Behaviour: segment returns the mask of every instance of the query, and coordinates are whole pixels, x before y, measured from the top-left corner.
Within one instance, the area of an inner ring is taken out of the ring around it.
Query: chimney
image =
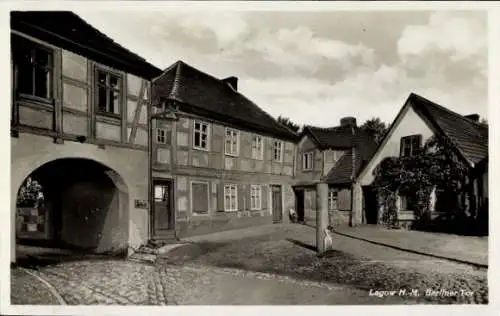
[[[233,76],[223,79],[222,80],[222,81],[230,86],[236,91],[238,91],[238,78]]]
[[[466,115],[465,117],[474,121],[478,122],[480,117],[478,114],[469,114],[471,115]]]
[[[354,117],[345,117],[340,119],[340,125],[344,127],[344,126],[348,126],[355,127],[357,123],[356,122],[356,118]]]

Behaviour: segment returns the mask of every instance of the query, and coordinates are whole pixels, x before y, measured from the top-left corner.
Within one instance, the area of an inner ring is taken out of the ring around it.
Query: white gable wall
[[[398,157],[400,154],[400,143],[401,137],[418,134],[422,135],[422,144],[426,142],[434,133],[430,126],[415,112],[411,106],[407,105],[399,119],[395,124],[391,133],[385,143],[377,151],[377,152],[369,163],[359,176],[358,180],[361,185],[370,185],[374,179],[373,172],[382,160],[389,156]]]

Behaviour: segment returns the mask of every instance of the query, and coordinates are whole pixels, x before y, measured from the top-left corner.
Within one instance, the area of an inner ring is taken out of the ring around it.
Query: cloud
[[[486,17],[485,13],[467,14],[463,14],[451,11],[452,12],[440,12],[432,13],[429,18],[428,24],[422,25],[410,25],[405,27],[397,44],[397,50],[403,61],[411,62],[412,58],[418,57],[420,59],[430,56],[437,51],[448,55],[451,62],[458,62],[473,59],[477,61],[478,57],[482,57],[487,54],[487,32]],[[476,66],[485,69],[486,65],[483,63]],[[478,60],[485,60],[484,58]]]
[[[479,13],[446,12],[428,13],[401,12],[361,13],[351,12],[348,18],[341,14],[334,19],[331,13],[304,13],[220,12],[146,12],[132,16],[113,12],[82,14],[91,23],[121,44],[163,69],[180,59],[203,71],[220,78],[233,75],[240,78],[239,90],[273,116],[284,115],[299,123],[333,127],[344,116],[356,116],[360,123],[375,115],[388,123],[392,120],[410,93],[415,92],[460,113],[469,114],[473,109],[485,117],[487,110],[487,38],[486,15]]]
[[[183,14],[179,19],[179,24],[186,35],[200,39],[209,36],[213,36],[221,48],[236,41],[249,32],[249,26],[242,13],[232,12],[219,12],[216,14],[208,14],[205,12],[196,12],[198,13]]]
[[[280,28],[275,30],[268,28],[257,28],[253,30],[252,34],[247,36],[246,41],[242,42],[231,50],[222,52],[222,58],[237,58],[252,53],[256,53],[263,61],[283,67],[287,67],[289,71],[299,70],[312,72],[316,71],[325,63],[337,63],[345,68],[353,64],[354,60],[363,64],[372,64],[375,56],[373,50],[361,44],[353,45],[336,40],[322,37],[315,36],[314,32],[306,26],[301,25],[293,28]]]

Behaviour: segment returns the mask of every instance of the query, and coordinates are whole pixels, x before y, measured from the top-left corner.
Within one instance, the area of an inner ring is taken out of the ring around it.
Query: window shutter
[[[208,184],[202,183],[192,183],[192,211],[195,213],[208,213],[209,206],[208,193]]]
[[[416,142],[417,148],[417,152],[416,150],[417,155],[421,151],[423,147],[422,140],[422,135],[418,134],[420,135],[415,135]]]
[[[245,206],[248,211],[251,207],[250,195],[251,193],[251,185],[246,185],[246,189],[244,191]]]
[[[349,189],[342,189],[338,191],[338,209],[341,210],[350,210],[351,208],[351,190]]]
[[[267,185],[261,185],[261,191],[262,197],[261,195],[262,200],[261,205],[263,210],[265,210],[269,209],[268,201],[269,197],[269,189]]]
[[[237,209],[240,210],[245,210],[246,207],[248,210],[248,206],[244,204],[247,202],[245,201],[244,203],[245,198],[245,194],[246,188],[248,185],[238,185],[238,184],[236,185],[237,189],[237,204],[238,202]]]
[[[220,182],[218,186],[217,195],[217,211],[224,211],[224,183],[222,182]]]

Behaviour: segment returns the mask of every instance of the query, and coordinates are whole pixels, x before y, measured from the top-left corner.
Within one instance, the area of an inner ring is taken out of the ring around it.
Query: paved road
[[[403,304],[403,300],[398,297],[382,299],[371,296],[365,291],[347,287],[295,279],[271,274],[245,271],[236,269],[227,269],[196,265],[173,266],[164,264],[154,265],[128,261],[108,260],[88,261],[68,262],[40,269],[36,273],[51,284],[68,304],[83,305],[95,304],[112,305],[167,305],[171,304],[184,305],[217,305],[316,304]],[[47,299],[47,293],[38,290],[24,294],[37,304],[57,304],[55,300]],[[12,303],[26,303],[18,299]]]

